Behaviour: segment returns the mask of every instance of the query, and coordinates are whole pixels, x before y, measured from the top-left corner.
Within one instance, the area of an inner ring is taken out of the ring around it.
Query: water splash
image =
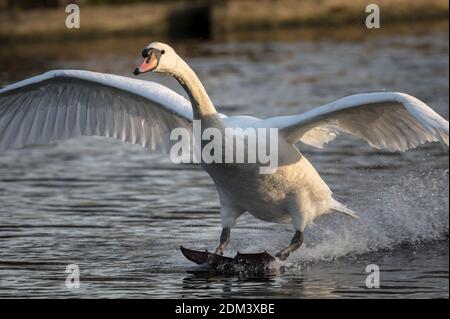
[[[395,185],[387,186],[383,183],[376,183],[364,186],[368,189],[354,198],[343,200],[347,204],[359,213],[361,219],[357,220],[337,214],[326,215],[316,219],[314,223],[305,230],[305,241],[301,248],[288,259],[292,263],[301,263],[315,261],[331,261],[344,256],[356,256],[382,250],[393,250],[400,246],[408,246],[448,239],[449,227],[449,198],[448,169],[435,169],[424,173],[412,172],[405,173],[401,170],[401,174],[397,176],[387,175],[379,179],[390,178],[395,181]],[[245,216],[242,222],[243,226],[237,228],[234,233],[230,251],[256,252],[268,249],[273,253],[287,245],[293,233],[290,225],[277,225],[260,222],[250,216]]]
[[[420,177],[413,173],[402,176],[398,184],[377,192],[376,190],[371,192],[372,200],[368,197],[353,206],[359,206],[360,220],[342,220],[343,216],[335,215],[324,216],[313,225],[308,231],[308,237],[310,238],[300,250],[294,254],[292,259],[299,261],[328,260],[347,255],[362,254],[373,251],[384,250],[390,250],[400,245],[414,245],[420,243],[445,239],[448,235],[449,225],[448,169],[430,171]],[[367,202],[363,207],[362,202]]]

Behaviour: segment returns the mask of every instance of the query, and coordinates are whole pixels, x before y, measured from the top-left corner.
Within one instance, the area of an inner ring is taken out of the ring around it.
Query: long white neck
[[[205,89],[201,82],[195,73],[188,65],[185,61],[178,57],[177,61],[176,66],[173,71],[169,73],[171,75],[181,84],[188,95],[192,104],[194,119],[200,119],[198,120],[214,117],[218,115],[218,114]]]

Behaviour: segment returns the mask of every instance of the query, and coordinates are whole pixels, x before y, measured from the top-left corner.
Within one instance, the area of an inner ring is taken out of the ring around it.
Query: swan
[[[391,151],[404,151],[418,146],[426,142],[441,142],[447,150],[449,143],[449,123],[428,106],[413,96],[395,92],[383,92],[351,95],[301,114],[260,119],[252,116],[226,116],[217,112],[202,83],[185,61],[167,44],[152,42],[142,50],[144,61],[133,73],[137,75],[151,71],[170,75],[178,81],[187,93],[190,101],[160,84],[115,75],[76,70],[55,70],[0,88],[0,151],[17,148],[30,144],[41,144],[81,136],[101,136],[115,139],[168,153],[171,147],[170,132],[177,128],[192,130],[193,121],[201,121],[203,131],[209,128],[216,128],[222,132],[227,128],[277,128],[278,148],[278,168],[270,174],[260,174],[257,164],[226,164],[201,162],[202,168],[210,175],[217,189],[221,206],[220,215],[222,230],[216,253],[222,255],[230,241],[231,230],[244,212],[248,212],[257,218],[269,222],[293,224],[294,233],[290,244],[275,255],[282,261],[302,245],[305,227],[319,216],[334,212],[357,218],[357,214],[333,198],[333,193],[311,164],[295,145],[300,142],[320,149],[343,132],[363,140],[375,148]]]

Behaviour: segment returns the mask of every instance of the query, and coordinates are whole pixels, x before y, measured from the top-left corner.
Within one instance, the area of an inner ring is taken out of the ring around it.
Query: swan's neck
[[[180,58],[178,58],[176,70],[171,74],[182,86],[188,95],[192,104],[193,112],[194,119],[202,119],[209,118],[218,114],[207,93],[204,87],[199,79],[192,69]]]

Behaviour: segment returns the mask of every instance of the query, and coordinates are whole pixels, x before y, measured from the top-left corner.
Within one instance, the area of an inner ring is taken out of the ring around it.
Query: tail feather
[[[357,213],[348,208],[344,205],[337,201],[333,199],[331,209],[335,211],[343,214],[354,218],[359,219],[359,217]]]

